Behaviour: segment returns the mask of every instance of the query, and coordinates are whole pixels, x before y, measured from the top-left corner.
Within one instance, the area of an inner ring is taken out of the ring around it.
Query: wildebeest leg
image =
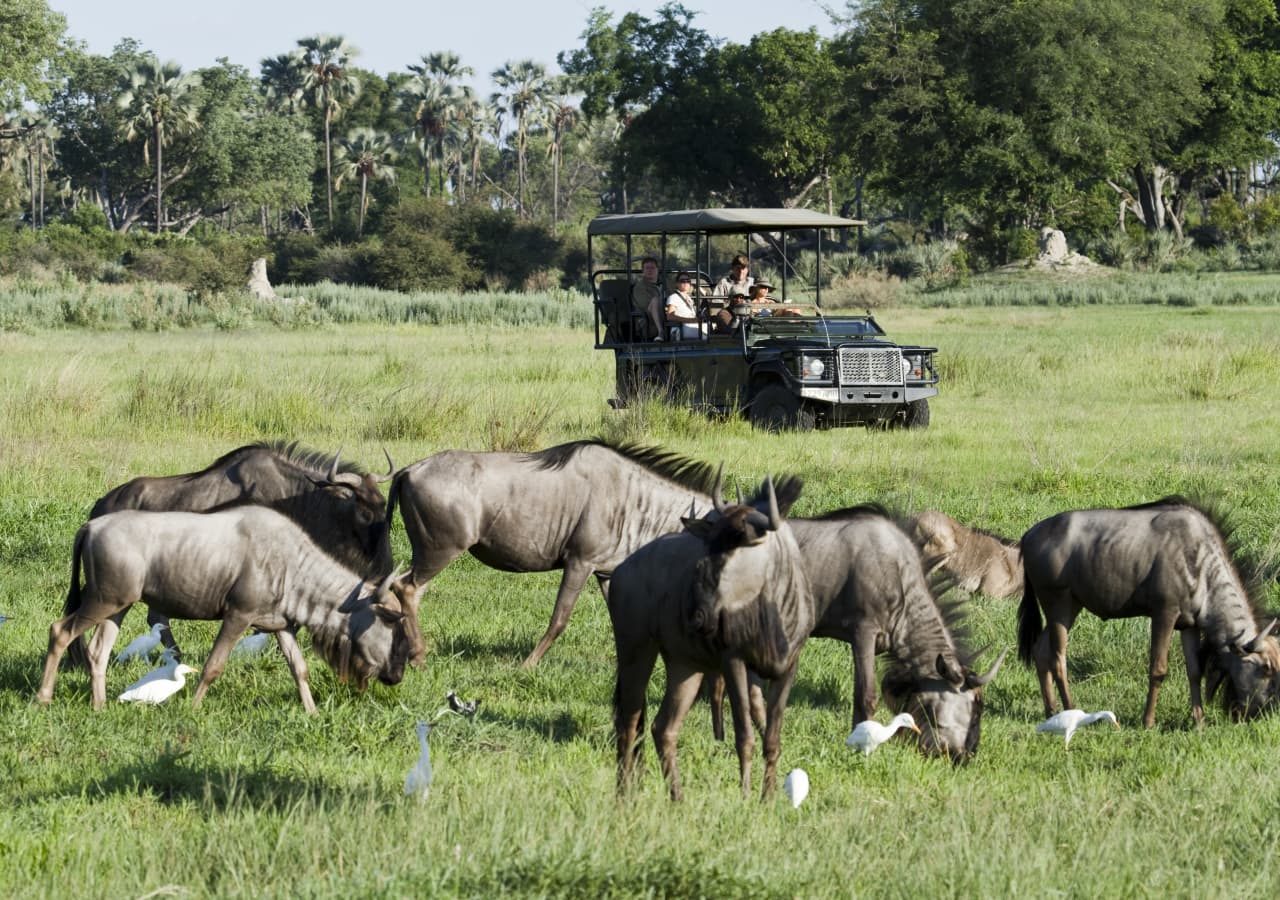
[[[1056,710],[1053,692],[1053,667],[1049,633],[1046,631],[1041,634],[1036,643],[1033,652],[1037,671],[1037,675],[1046,716],[1052,715]]]
[[[704,678],[704,683],[707,687],[711,714],[714,740],[723,742],[725,735],[723,717],[723,707],[726,689],[725,680],[722,673],[716,672]]]
[[[304,710],[309,714],[313,714],[317,711],[308,683],[308,668],[303,655],[296,641],[295,629],[287,628],[276,632],[277,643],[289,666],[295,680]]]
[[[205,694],[214,680],[221,675],[234,645],[244,635],[250,623],[236,616],[236,618],[225,618],[203,668],[201,676],[192,699],[192,708],[198,708],[201,704]]]
[[[397,594],[401,599],[402,605],[411,608],[413,614],[407,628],[412,650],[410,663],[419,668],[424,662],[426,649],[421,630],[420,614],[421,598],[430,580],[437,575],[464,551],[466,547],[450,548],[433,552],[420,552],[415,545],[410,571],[399,579]],[[413,543],[414,531],[410,529],[408,508],[402,507],[402,514],[406,516],[405,525]],[[420,520],[416,520],[418,533],[425,527]]]
[[[88,649],[87,660],[90,678],[92,709],[102,709],[106,703],[106,676],[111,650],[116,640],[125,611],[122,611],[99,623]]]
[[[49,645],[40,685],[35,696],[35,702],[41,705],[48,705],[51,701],[59,662],[71,642],[96,623],[83,615],[83,604],[80,612],[74,613],[54,622],[50,627]]]
[[[666,659],[667,685],[663,700],[652,726],[652,733],[664,776],[667,780],[672,801],[682,801],[682,792],[677,762],[677,739],[684,718],[695,701],[702,681],[702,672],[682,663]]]
[[[731,659],[726,662],[724,671],[730,700],[731,711],[735,735],[735,744],[739,760],[740,774],[740,784],[744,797],[750,792],[751,765],[754,748],[754,732],[749,720],[750,692],[749,676],[745,665],[741,660]]]
[[[164,627],[160,630],[160,635],[163,646],[171,651],[174,659],[181,661],[181,652],[171,631],[169,618],[163,614],[149,609],[147,619],[149,627],[161,623]]]
[[[1192,716],[1198,727],[1203,725],[1203,708],[1201,692],[1202,672],[1200,652],[1200,636],[1198,630],[1192,626],[1181,630],[1181,640],[1189,685],[1189,691]]]
[[[875,662],[876,632],[874,628],[859,628],[855,633],[854,640],[851,646],[854,692],[853,717],[853,727],[862,722],[872,718],[876,710]]]
[[[1056,683],[1064,709],[1075,708],[1071,699],[1067,677],[1066,656],[1068,633],[1072,623],[1060,621],[1047,615],[1050,620],[1047,624],[1053,678]],[[1046,714],[1053,710],[1046,700]]]
[[[535,648],[523,662],[522,667],[528,669],[537,666],[541,658],[566,627],[577,599],[592,571],[590,564],[579,561],[572,561],[565,566],[549,626],[547,630]]]
[[[797,672],[797,662],[793,662],[790,668],[780,677],[774,680],[770,687],[767,712],[767,724],[763,738],[765,765],[762,799],[766,800],[771,797],[776,787],[777,762],[780,756],[780,737],[784,714],[790,691]]]
[[[657,656],[657,646],[650,644],[639,646],[617,647],[617,678],[614,696],[614,718],[618,774],[617,788],[620,795],[628,789],[634,776],[634,769],[643,749],[641,734],[644,724],[646,691]]]
[[[1156,615],[1152,617],[1149,674],[1149,688],[1146,706],[1143,717],[1144,728],[1153,728],[1155,721],[1155,708],[1160,688],[1167,674],[1168,653],[1174,628],[1175,618],[1167,616]]]

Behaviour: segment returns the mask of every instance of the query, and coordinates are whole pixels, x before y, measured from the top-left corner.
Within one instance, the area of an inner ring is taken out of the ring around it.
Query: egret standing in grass
[[[428,741],[428,736],[433,726],[425,721],[418,721],[416,730],[420,746],[420,756],[417,762],[407,773],[404,784],[404,792],[407,796],[416,797],[420,801],[426,801],[433,776]]]
[[[246,636],[237,643],[231,653],[231,658],[251,658],[260,656],[264,653],[272,637],[270,633],[261,632]]]
[[[118,698],[120,702],[134,702],[158,705],[185,687],[185,675],[195,674],[197,670],[190,666],[176,662],[170,662],[152,670],[127,688]]]
[[[138,658],[147,658],[160,644],[162,640],[161,634],[166,625],[162,623],[156,623],[151,628],[149,632],[131,641],[116,657],[116,662],[121,663]]]
[[[803,803],[809,792],[810,785],[807,773],[802,769],[797,768],[788,773],[783,784],[784,791],[790,801],[793,808],[797,808]]]
[[[1087,713],[1079,709],[1069,709],[1058,713],[1038,725],[1036,729],[1037,733],[1059,734],[1065,736],[1064,746],[1069,747],[1072,736],[1077,729],[1101,721],[1109,721],[1115,730],[1120,727],[1114,713],[1106,710],[1093,713]]]
[[[873,720],[866,720],[857,725],[846,740],[846,746],[862,750],[865,756],[869,756],[878,746],[886,741],[901,728],[907,728],[919,734],[920,730],[910,713],[900,713],[887,725],[883,725]]]

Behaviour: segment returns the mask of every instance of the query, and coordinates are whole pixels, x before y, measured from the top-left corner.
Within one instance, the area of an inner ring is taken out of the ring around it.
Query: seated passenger
[[[800,311],[796,308],[778,306],[779,300],[768,296],[768,292],[773,288],[772,284],[760,281],[753,284],[749,301],[752,306],[753,314],[759,316],[800,316]]]
[[[633,284],[631,290],[631,302],[633,309],[644,315],[647,334],[635,335],[636,340],[660,340],[665,331],[663,304],[662,300],[663,292],[659,279],[659,263],[655,257],[647,256],[641,260],[641,279]]]
[[[677,339],[699,338],[706,333],[705,324],[698,321],[692,298],[692,275],[687,272],[680,272],[676,279],[676,289],[666,298],[665,319],[670,338]]]
[[[715,297],[731,298],[736,291],[745,294],[750,290],[753,280],[749,274],[749,260],[746,255],[738,254],[733,257],[730,266],[730,272],[716,284],[714,292]]]

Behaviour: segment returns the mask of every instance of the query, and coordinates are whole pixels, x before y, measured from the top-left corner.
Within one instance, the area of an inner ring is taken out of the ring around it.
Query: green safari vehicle
[[[859,226],[863,222],[802,209],[702,209],[596,217],[588,226],[588,262],[595,309],[595,347],[615,354],[617,395],[610,402],[616,409],[654,393],[720,415],[745,414],[756,427],[767,430],[866,425],[924,428],[930,421],[929,398],[937,395],[936,347],[895,344],[871,315],[825,315],[821,307],[821,279],[804,286],[788,261],[797,245],[816,250],[816,273],[822,273],[823,231]],[[764,309],[717,293],[712,272],[719,273],[736,252],[766,258],[781,271],[781,295]],[[665,328],[633,296],[645,255],[659,260],[658,284],[648,288],[664,297],[673,290],[676,273],[693,274],[697,326]]]

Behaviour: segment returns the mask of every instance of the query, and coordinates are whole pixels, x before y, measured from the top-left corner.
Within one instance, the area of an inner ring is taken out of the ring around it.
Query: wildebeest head
[[[328,471],[322,478],[311,478],[318,491],[326,497],[328,510],[323,522],[310,521],[306,523],[310,529],[332,528],[342,532],[335,541],[319,540],[325,546],[357,546],[363,558],[368,561],[367,571],[380,576],[391,570],[392,560],[385,500],[377,485],[391,478],[395,468],[388,453],[387,458],[390,468],[387,476],[377,477],[370,474],[339,471],[340,450],[335,455]],[[355,564],[356,560],[344,559],[344,563]]]
[[[1217,688],[1225,679],[1224,701],[1229,714],[1236,719],[1249,719],[1267,711],[1280,695],[1280,641],[1269,634],[1277,623],[1273,621],[1250,641],[1236,640],[1224,651],[1211,658],[1208,667],[1208,696],[1211,700]]]
[[[1007,651],[1002,652],[988,672],[982,675],[948,661],[941,653],[936,659],[936,673],[914,675],[899,667],[891,668],[882,681],[881,688],[887,705],[896,712],[910,712],[920,728],[919,749],[928,756],[948,756],[956,764],[972,759],[978,751],[983,703],[983,687],[995,677],[1005,658]]]
[[[397,577],[392,573],[384,578],[371,595],[356,596],[341,610],[349,615],[343,632],[331,636],[315,633],[313,641],[334,669],[340,680],[352,679],[362,691],[374,676],[385,685],[396,685],[403,679],[405,667],[412,653],[412,644],[406,621],[406,614],[391,586]]]

